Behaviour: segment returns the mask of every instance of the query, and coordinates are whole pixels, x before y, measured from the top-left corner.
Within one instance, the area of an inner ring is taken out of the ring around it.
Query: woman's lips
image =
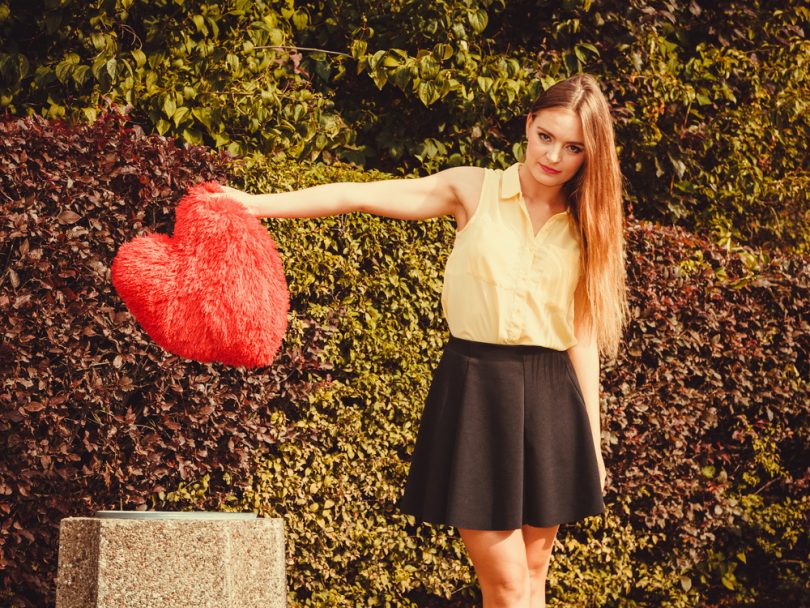
[[[557,174],[561,172],[561,171],[553,169],[542,164],[538,163],[543,170],[545,172],[549,174]]]

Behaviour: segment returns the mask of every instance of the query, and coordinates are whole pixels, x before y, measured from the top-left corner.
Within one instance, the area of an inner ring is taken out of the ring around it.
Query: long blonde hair
[[[530,111],[533,117],[543,108],[560,107],[574,111],[580,117],[584,134],[585,161],[575,176],[565,183],[563,187],[580,242],[582,254],[580,264],[582,278],[575,294],[576,319],[592,331],[595,324],[595,335],[600,352],[612,359],[616,358],[624,329],[629,317],[626,282],[624,226],[624,214],[622,202],[623,178],[614,142],[613,123],[609,105],[593,76],[583,73],[558,82],[540,94],[532,105]]]

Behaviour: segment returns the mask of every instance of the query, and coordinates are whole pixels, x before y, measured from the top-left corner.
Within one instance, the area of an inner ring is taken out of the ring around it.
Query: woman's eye
[[[582,150],[583,149],[577,146],[570,146],[570,148],[573,152],[579,154]],[[538,131],[538,135],[541,139],[545,138],[550,140],[550,137],[544,133]]]

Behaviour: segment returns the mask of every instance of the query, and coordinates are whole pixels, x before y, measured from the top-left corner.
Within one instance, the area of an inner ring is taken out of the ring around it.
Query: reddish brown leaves
[[[314,354],[294,352],[294,360],[282,352],[274,366],[245,373],[240,369],[183,360],[160,349],[143,333],[111,286],[109,266],[119,245],[147,230],[171,232],[174,205],[190,185],[203,180],[226,180],[226,157],[200,148],[181,148],[159,136],[146,137],[140,129],[127,126],[125,118],[111,112],[92,125],[75,127],[38,118],[7,117],[0,122],[0,315],[3,333],[0,342],[0,553],[0,588],[16,590],[17,604],[42,605],[53,599],[58,523],[65,516],[91,515],[96,509],[145,508],[156,493],[211,473],[210,496],[198,508],[215,508],[219,495],[238,487],[247,473],[248,456],[255,448],[273,444],[286,429],[271,426],[270,413],[283,408],[293,417],[311,387],[287,379],[303,369],[318,370]],[[317,328],[311,336],[313,351],[321,345]],[[233,482],[225,488],[222,472],[228,471]]]

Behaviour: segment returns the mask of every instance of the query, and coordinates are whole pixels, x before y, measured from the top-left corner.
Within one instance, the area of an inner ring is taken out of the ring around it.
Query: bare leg
[[[560,524],[550,527],[536,527],[525,524],[522,529],[527,562],[531,584],[531,591],[530,608],[545,608],[545,593],[546,579],[554,540]]]
[[[483,596],[483,608],[530,608],[530,582],[526,547],[521,529],[501,531],[464,529],[458,528],[460,534],[475,568]]]

